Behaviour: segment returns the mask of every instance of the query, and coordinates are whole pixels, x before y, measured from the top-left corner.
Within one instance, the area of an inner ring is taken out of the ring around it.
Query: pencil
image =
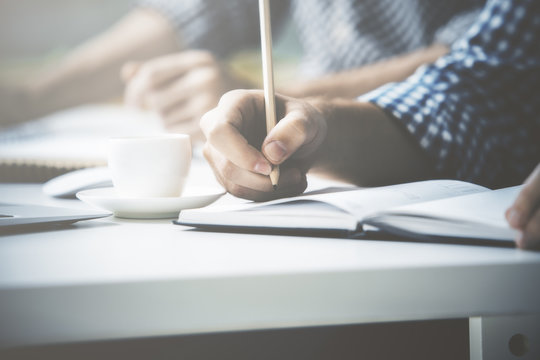
[[[270,13],[269,0],[259,0],[259,9],[262,57],[263,83],[264,87],[265,110],[267,132],[268,134],[277,123],[276,116],[273,70],[272,55],[272,39]],[[274,190],[278,189],[277,188],[279,177],[279,165],[274,165],[270,174],[270,179]]]

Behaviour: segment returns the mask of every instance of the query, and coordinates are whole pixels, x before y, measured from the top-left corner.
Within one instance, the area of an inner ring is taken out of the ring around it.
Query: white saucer
[[[113,212],[116,217],[145,219],[172,218],[178,217],[180,210],[203,207],[212,203],[225,194],[224,190],[217,188],[206,188],[188,187],[180,197],[159,197],[141,198],[118,195],[112,187],[108,187],[81,191],[76,194],[77,198],[96,207]]]

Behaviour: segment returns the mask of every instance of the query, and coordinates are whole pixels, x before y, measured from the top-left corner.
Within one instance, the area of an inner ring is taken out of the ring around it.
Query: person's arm
[[[248,82],[232,75],[209,51],[196,50],[164,56],[138,64],[128,64],[125,69],[127,83],[125,100],[127,104],[152,110],[160,115],[168,129],[172,131],[190,133],[196,140],[201,136],[198,126],[198,121],[205,112],[215,107],[220,97],[226,92],[233,89],[253,87]],[[384,83],[402,80],[416,70],[420,65],[431,62],[449,50],[443,44],[434,46],[368,66],[325,76],[319,79],[305,82],[297,82],[295,86],[284,87],[284,94],[295,97],[324,96],[330,98],[340,97],[353,98]]]
[[[519,231],[519,235],[516,239],[516,244],[519,248],[528,249],[536,249],[540,248],[540,164],[539,164],[532,173],[526,180],[522,189],[512,206],[506,212],[506,217],[510,225]]]
[[[343,99],[318,100],[313,99],[309,102],[318,109],[326,120],[328,130],[325,140],[318,150],[312,167],[312,171],[343,180],[362,186],[377,186],[414,181],[434,177],[435,173],[433,165],[413,137],[404,130],[395,119],[390,116],[380,108],[370,103]]]
[[[277,97],[284,116],[267,137],[260,125],[264,123],[261,111],[262,96],[251,93],[235,92],[223,97],[218,107],[203,117],[201,126],[207,138],[205,153],[218,178],[230,192],[236,195],[259,200],[279,196],[302,189],[305,171],[313,166],[359,183],[378,184],[404,181],[428,177],[445,177],[469,181],[493,187],[509,186],[519,181],[537,164],[540,145],[536,136],[539,128],[538,75],[540,54],[535,39],[540,23],[532,21],[540,9],[531,1],[512,7],[498,1],[490,1],[466,36],[454,44],[450,53],[418,71],[404,82],[386,85],[361,97],[358,104],[332,101],[310,102]],[[281,164],[283,188],[274,193],[267,175],[272,164]],[[523,30],[525,34],[502,31],[510,25]],[[278,159],[274,153],[283,155]]]
[[[165,18],[158,13],[148,9],[135,9],[112,28],[77,48],[62,60],[41,71],[34,77],[27,79],[23,89],[21,102],[27,105],[18,110],[26,113],[17,120],[24,120],[60,109],[85,103],[109,100],[113,97],[117,97],[122,93],[123,85],[119,75],[121,66],[129,59],[147,59],[160,54],[176,51],[182,48],[177,34]],[[9,122],[10,118],[1,120]]]
[[[361,67],[330,74],[314,79],[303,81],[297,81],[286,85],[279,89],[280,92],[286,95],[299,98],[303,97],[322,96],[330,98],[335,97],[348,98],[352,99],[390,82],[401,81],[411,75],[422,65],[433,62],[440,57],[447,53],[449,49],[447,45],[439,44],[434,44],[431,46],[375,63]]]
[[[308,80],[296,80],[280,88],[280,92],[286,95],[294,97],[302,97],[319,96],[332,97],[355,98],[387,83],[401,81],[411,75],[422,65],[431,63],[448,52],[451,44],[464,35],[479,15],[480,9],[472,8],[466,11],[456,14],[448,23],[441,26],[434,35],[432,45],[425,48],[421,48],[411,52],[398,55],[388,59],[360,67],[331,74]]]
[[[539,16],[540,9],[533,0],[508,6],[504,1],[488,1],[475,23],[464,37],[454,43],[450,52],[433,63],[422,68],[404,82],[386,85],[360,98],[375,104],[396,118],[397,122],[414,138],[435,165],[439,176],[467,181],[493,188],[507,187],[521,183],[537,164],[540,145],[537,135],[540,131],[539,104],[540,49],[536,45],[540,32],[540,23],[533,20]]]
[[[300,100],[278,95],[276,101],[280,120],[269,134],[265,133],[263,92],[254,90],[238,90],[224,94],[217,108],[202,116],[201,127],[207,139],[204,150],[204,154],[221,184],[233,195],[259,201],[273,198],[298,194],[306,188],[306,172],[312,168],[329,175],[353,182],[360,185],[390,184],[428,177],[432,174],[431,166],[416,144],[383,112],[374,105],[350,100]],[[274,164],[279,164],[281,172],[277,190],[274,191],[268,176]]]

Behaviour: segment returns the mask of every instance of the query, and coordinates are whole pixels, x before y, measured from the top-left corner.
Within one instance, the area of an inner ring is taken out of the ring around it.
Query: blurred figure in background
[[[202,114],[214,107],[222,94],[229,90],[256,86],[236,76],[224,66],[224,59],[240,50],[259,46],[258,10],[256,1],[240,0],[221,1],[217,0],[149,0],[142,3],[110,29],[78,47],[58,62],[17,88],[0,85],[0,120],[5,124],[17,123],[61,109],[85,103],[106,101],[125,92],[127,104],[157,112],[171,131],[190,133],[196,137],[200,135],[198,122]],[[298,97],[318,95],[353,98],[388,82],[403,80],[420,66],[432,62],[447,52],[450,44],[468,29],[483,1],[458,0],[453,2],[372,0],[357,1],[349,0],[320,0],[298,1],[272,1],[273,28],[278,36],[287,20],[292,21],[303,50],[301,69],[303,81],[296,79],[289,85],[283,85],[280,92]],[[125,86],[119,75],[121,68]]]

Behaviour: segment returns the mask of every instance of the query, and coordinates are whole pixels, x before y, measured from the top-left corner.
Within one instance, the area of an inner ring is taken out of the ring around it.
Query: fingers
[[[524,184],[522,189],[511,208],[508,209],[506,215],[510,225],[515,228],[519,229],[524,227],[527,223],[535,208],[537,208],[540,204],[540,165],[538,165],[531,175],[527,179]]]
[[[204,155],[212,166],[218,173],[218,177],[225,186],[226,183],[231,185],[227,186],[228,191],[234,192],[233,180],[235,185],[252,188],[253,190],[260,191],[269,191],[271,187],[270,181],[268,176],[253,172],[238,166],[227,158],[219,151],[212,146],[207,144],[203,150]]]
[[[159,113],[163,116],[172,111],[178,108],[182,108],[186,102],[198,102],[200,107],[198,111],[201,115],[216,106],[220,96],[219,91],[220,87],[219,82],[220,75],[218,69],[211,67],[201,67],[193,70],[182,77],[176,79],[168,84],[156,89],[148,89],[143,96],[142,102],[149,108]]]
[[[540,249],[540,208],[537,208],[531,216],[528,221],[521,233],[517,238],[516,243],[519,248],[528,249]]]
[[[153,74],[152,66],[159,69],[164,63],[145,65],[134,62],[126,64],[122,70],[122,75],[128,83],[126,88],[125,103],[128,105],[152,111],[159,115],[167,131],[187,133],[195,140],[204,140],[199,127],[199,120],[204,113],[216,106],[222,90],[220,69],[216,66],[201,65],[186,72],[178,71],[161,72],[158,80],[154,79],[155,83],[149,80],[149,76]],[[189,65],[209,63],[205,60],[198,62],[192,61]],[[171,75],[183,74],[180,76],[166,79],[164,74]],[[169,60],[181,61],[183,57],[169,57]],[[177,70],[180,65],[173,63],[169,65]],[[162,86],[152,86],[162,81]]]
[[[281,164],[294,154],[297,158],[311,154],[322,142],[326,134],[326,124],[322,115],[307,103],[297,102],[287,102],[286,111],[285,115],[268,135],[265,140],[262,147],[264,155],[274,164]]]
[[[201,128],[207,140],[203,152],[222,185],[233,195],[259,201],[285,196],[296,195],[304,191],[307,184],[306,175],[309,165],[308,156],[314,152],[324,139],[326,132],[326,122],[317,110],[306,102],[277,95],[277,108],[285,113],[274,129],[267,136],[264,108],[264,96],[261,90],[237,90],[226,93],[221,99],[217,107],[204,115],[201,119]],[[277,190],[273,189],[269,176],[273,164],[280,164],[280,175]],[[265,153],[258,151],[261,147]]]
[[[146,85],[150,88],[159,87],[170,80],[181,76],[195,68],[205,66],[213,66],[217,63],[211,52],[195,50],[192,51],[186,51],[156,58],[145,63],[139,66],[138,74],[145,77]],[[132,69],[129,64],[126,70],[127,74]]]
[[[141,67],[141,63],[137,62],[129,62],[123,65],[121,69],[121,79],[125,82],[127,82],[131,80],[136,74],[140,68]]]
[[[257,174],[241,168],[228,160],[218,151],[214,149],[207,143],[203,150],[203,154],[213,169],[217,179],[228,192],[238,197],[256,201],[265,201],[281,197],[296,195],[304,191],[307,185],[306,177],[298,168],[282,168],[279,185],[275,192],[268,176]]]
[[[192,71],[199,68],[215,69],[219,68],[217,62],[209,52],[201,51],[188,51],[180,53],[166,56],[155,59],[142,64],[134,63],[127,63],[122,70],[122,76],[127,82],[125,94],[125,100],[129,105],[156,110],[152,103],[152,98],[161,100],[164,96],[157,96],[156,92],[160,90],[165,90],[164,87],[188,74]],[[213,72],[206,70],[214,77],[217,70]],[[167,96],[165,101],[172,101]],[[183,90],[179,94],[186,93]],[[178,92],[175,97],[178,97]]]
[[[518,246],[526,248],[531,244],[537,243],[540,236],[540,163],[524,183],[523,187],[512,206],[507,210],[505,214],[510,226],[521,231],[521,235],[516,240]]]
[[[264,105],[260,97],[251,92],[247,91],[232,91],[224,95],[220,101],[217,108],[205,114],[201,119],[201,128],[212,150],[214,149],[229,161],[238,167],[253,172],[264,175],[268,175],[271,171],[271,165],[259,150],[252,146],[248,140],[256,136],[256,132],[242,131],[248,129],[250,123],[259,123],[263,120],[258,118],[256,108],[262,109]],[[208,156],[212,156],[216,153],[211,152]],[[259,128],[263,127],[265,123],[261,123]],[[225,177],[231,176],[227,173]]]

